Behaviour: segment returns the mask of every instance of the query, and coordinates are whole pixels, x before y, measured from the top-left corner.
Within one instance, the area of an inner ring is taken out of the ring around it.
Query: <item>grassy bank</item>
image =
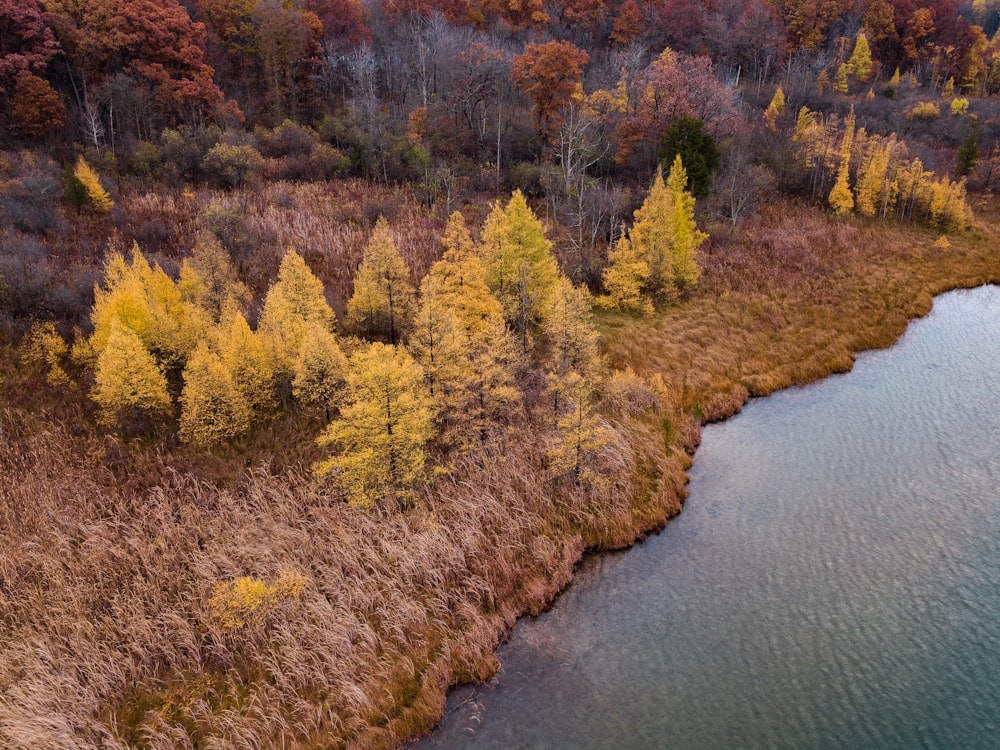
[[[583,550],[623,547],[679,510],[699,421],[723,418],[739,409],[746,398],[850,368],[854,351],[890,344],[941,290],[1000,280],[1000,231],[992,220],[938,248],[938,235],[915,229],[837,222],[816,210],[783,204],[737,235],[718,234],[704,254],[704,278],[697,293],[653,318],[602,317],[607,353],[612,362],[665,378],[667,402],[654,414],[627,398],[606,411],[613,438],[605,453],[608,488],[594,493],[545,482],[540,434],[527,418],[502,453],[465,460],[423,493],[412,511],[382,515],[350,509],[325,493],[290,454],[307,448],[293,441],[294,425],[271,425],[276,460],[262,450],[199,462],[172,444],[130,444],[95,438],[82,392],[49,389],[38,372],[25,371],[8,348],[0,362],[0,624],[0,746],[18,748],[390,747],[430,729],[442,714],[447,687],[459,681],[488,679],[496,668],[495,647],[519,614],[540,611],[567,582]],[[253,626],[227,630],[212,616],[214,584],[245,575],[271,582],[291,568],[308,581],[299,595],[278,602]]]
[[[942,242],[939,234],[917,227],[841,221],[808,207],[784,204],[773,207],[739,235],[716,234],[703,256],[704,273],[702,286],[687,300],[650,319],[607,316],[604,320],[605,347],[613,363],[630,365],[638,371],[661,373],[674,397],[674,407],[690,411],[706,422],[722,419],[738,410],[746,399],[850,369],[856,352],[888,346],[905,330],[907,322],[928,312],[934,296],[944,291],[1000,281],[1000,230],[996,214],[983,210],[976,228]]]

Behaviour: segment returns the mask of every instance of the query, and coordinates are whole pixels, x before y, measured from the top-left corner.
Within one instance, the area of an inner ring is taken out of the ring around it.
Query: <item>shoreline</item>
[[[906,304],[894,310],[887,307],[885,316],[878,320],[869,320],[859,327],[856,340],[872,344],[848,349],[832,346],[825,350],[825,367],[816,367],[817,357],[780,362],[777,375],[749,373],[742,378],[727,378],[714,389],[703,388],[688,392],[686,374],[681,372],[682,392],[681,408],[695,406],[691,413],[700,415],[694,434],[694,442],[674,441],[666,446],[667,450],[680,447],[690,458],[683,470],[683,484],[675,496],[675,507],[657,523],[650,525],[636,524],[632,541],[619,545],[583,548],[569,572],[561,571],[558,579],[566,583],[554,593],[541,610],[521,613],[516,617],[534,616],[552,607],[562,593],[572,585],[577,570],[586,557],[617,551],[626,551],[649,536],[663,530],[673,517],[681,512],[687,495],[688,469],[700,442],[700,427],[706,424],[724,421],[737,414],[751,398],[763,398],[789,387],[803,387],[836,374],[850,371],[857,356],[865,352],[887,349],[893,346],[905,332],[910,323],[927,315],[931,310],[934,298],[948,292],[1000,283],[1000,245],[990,243],[989,236],[982,237],[980,231],[997,236],[997,223],[980,223],[955,242],[964,248],[963,256],[975,261],[970,268],[961,269],[947,262],[946,250],[936,260],[949,269],[937,280],[925,275],[938,264],[932,258],[918,257],[909,286],[914,292]],[[666,318],[684,317],[683,303],[651,320],[633,319],[626,321],[626,327],[664,329],[669,323]],[[881,227],[869,225],[878,234],[899,232],[922,240],[929,245],[934,242],[930,232],[917,228]],[[621,357],[616,364],[627,364],[639,371],[642,363],[612,347],[611,355]],[[471,681],[450,683],[440,702],[442,712],[433,728],[444,718],[445,701],[450,691]],[[506,641],[517,620],[500,635],[497,646]],[[404,748],[419,738],[401,738]],[[996,247],[996,257],[989,258],[991,247]],[[629,337],[619,335],[616,339],[620,343]],[[632,340],[649,341],[641,335]]]
[[[929,230],[833,219],[819,210],[783,202],[738,234],[721,233],[704,254],[702,287],[651,319],[599,313],[606,355],[613,366],[664,379],[663,408],[606,415],[616,434],[606,491],[551,486],[529,424],[505,453],[468,461],[440,480],[405,514],[362,513],[330,501],[303,468],[303,456],[284,443],[281,463],[219,460],[221,482],[184,456],[92,438],[73,389],[48,390],[6,361],[0,466],[13,486],[0,487],[0,521],[7,524],[12,546],[0,556],[0,618],[11,625],[0,637],[0,739],[15,747],[50,745],[176,747],[178,737],[295,748],[392,748],[429,733],[442,718],[451,686],[489,680],[498,668],[496,649],[521,616],[541,613],[571,583],[583,555],[624,549],[664,527],[685,500],[687,475],[703,424],[737,414],[747,399],[851,369],[856,352],[890,346],[942,291],[1000,281],[1000,225],[995,214],[942,251]],[[250,573],[267,576],[287,565],[310,576],[309,589],[257,632],[227,633],[211,623],[208,605],[212,582]],[[50,398],[48,410],[31,399]]]

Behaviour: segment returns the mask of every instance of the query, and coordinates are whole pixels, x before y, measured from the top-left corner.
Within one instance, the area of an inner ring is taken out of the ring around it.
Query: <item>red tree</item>
[[[696,51],[704,30],[703,3],[693,0],[662,0],[652,6],[653,23],[649,24],[647,33],[643,36],[654,50],[667,46],[677,49],[692,52]]]
[[[12,115],[16,131],[24,136],[35,138],[61,129],[63,125],[64,108],[57,92],[53,90],[47,81],[37,76],[30,74],[21,77],[16,84],[11,103]]]
[[[192,21],[186,9],[176,0],[43,0],[50,19],[74,66],[88,83],[93,84],[120,72],[128,73],[149,87],[163,113],[173,118],[208,114],[223,101],[223,94],[214,82],[214,71],[204,60],[204,25]]]
[[[633,0],[626,0],[619,8],[613,23],[613,29],[610,39],[617,44],[625,45],[637,38],[642,30],[643,12],[640,6]]]
[[[566,41],[553,41],[539,44],[529,42],[523,54],[514,57],[512,71],[514,83],[532,99],[539,128],[544,132],[548,131],[557,119],[559,110],[565,106],[580,86],[583,68],[589,60],[589,54]]]
[[[44,73],[48,63],[61,49],[50,29],[45,26],[40,8],[36,0],[0,0],[0,93],[26,75]]]
[[[620,162],[626,162],[637,150],[646,149],[646,157],[654,154],[656,145],[674,120],[682,115],[703,121],[706,129],[716,137],[735,128],[738,121],[733,90],[716,79],[710,58],[695,57],[667,49],[639,75],[630,93],[630,112],[618,128],[619,148],[616,158]]]
[[[322,24],[325,39],[336,42],[339,46],[354,47],[371,39],[371,32],[367,25],[365,12],[358,0],[303,0],[302,6],[316,15]]]

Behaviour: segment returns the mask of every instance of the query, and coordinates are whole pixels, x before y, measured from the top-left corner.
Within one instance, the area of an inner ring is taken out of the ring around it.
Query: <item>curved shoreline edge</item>
[[[584,555],[627,548],[664,528],[686,500],[687,471],[700,441],[700,425],[727,419],[738,413],[750,398],[766,396],[788,387],[805,385],[851,369],[858,353],[891,347],[904,333],[910,322],[929,314],[936,296],[951,291],[1000,283],[1000,224],[993,218],[983,220],[945,252],[935,248],[935,236],[919,229],[852,223],[844,225],[849,231],[832,233],[831,254],[848,260],[840,269],[835,263],[821,284],[806,284],[789,294],[765,295],[714,288],[649,320],[610,318],[603,323],[610,361],[648,373],[657,372],[680,394],[674,409],[675,430],[668,430],[663,453],[687,458],[676,463],[680,475],[660,477],[658,513],[636,512],[630,539],[609,539],[597,545],[566,547],[562,566],[546,580],[528,583],[545,591],[540,604],[518,613],[508,608],[496,622],[495,642],[489,654],[482,654],[483,670],[472,679],[448,679],[453,672],[447,663],[432,665],[425,680],[415,705],[422,704],[424,720],[392,739],[378,732],[360,738],[359,747],[400,746],[432,731],[444,716],[447,693],[462,683],[490,680],[499,666],[495,652],[521,616],[533,616],[550,607],[570,584]],[[691,371],[703,358],[677,356],[691,342],[742,353],[698,374]],[[712,311],[714,322],[725,321],[725,333],[713,339],[694,322],[714,307],[732,308]],[[808,217],[812,230],[830,229],[834,220],[814,213]],[[770,339],[773,350],[753,360],[749,353],[760,339]],[[738,328],[742,316],[753,323],[773,318],[754,330]],[[785,223],[794,224],[804,213],[802,208],[785,215]],[[657,365],[671,356],[683,365],[670,369]],[[828,296],[808,299],[819,287]],[[837,319],[840,324],[827,329],[822,323]],[[639,349],[630,351],[629,342],[642,342]]]

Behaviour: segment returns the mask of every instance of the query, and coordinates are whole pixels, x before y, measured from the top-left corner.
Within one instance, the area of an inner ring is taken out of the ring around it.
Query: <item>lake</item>
[[[1000,749],[1000,289],[985,287],[941,295],[927,317],[913,323],[894,348],[860,355],[852,372],[751,402],[732,420],[706,428],[691,473],[690,495],[683,512],[662,532],[624,553],[587,558],[570,587],[547,614],[520,622],[500,652],[502,669],[492,684],[454,690],[442,728],[413,748],[679,748]]]

